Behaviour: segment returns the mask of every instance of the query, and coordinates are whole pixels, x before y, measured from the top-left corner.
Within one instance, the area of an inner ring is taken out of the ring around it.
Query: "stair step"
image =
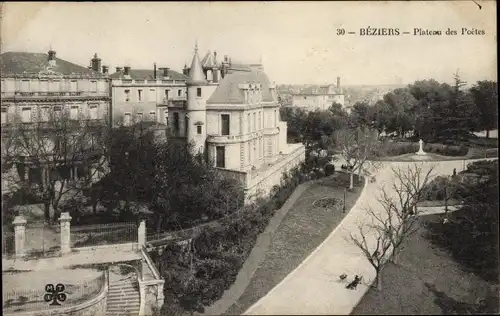
[[[134,306],[116,306],[108,308],[107,311],[114,312],[118,311],[122,311],[127,310],[127,311],[138,310],[140,306],[138,305]]]
[[[109,290],[108,293],[115,293],[130,292],[134,292],[139,293],[139,289],[135,289],[129,288],[131,289],[121,289]]]
[[[140,290],[135,288],[129,287],[131,288],[112,288],[108,291],[111,292],[129,291],[136,291]]]
[[[108,302],[109,300],[114,301],[120,301],[124,300],[137,301],[135,300],[139,301],[140,299],[139,295],[131,295],[127,296],[115,296],[109,297],[108,295]]]
[[[127,314],[137,316],[139,312],[139,308],[132,310],[107,310],[106,315],[114,314],[118,314],[118,315],[122,316]]]
[[[135,296],[139,297],[139,295],[140,295],[138,291],[129,291],[125,292],[119,292],[109,293],[108,291],[108,297],[125,297],[123,296],[130,297],[135,297]]]
[[[138,300],[125,300],[127,299],[121,300],[115,299],[113,300],[108,300],[108,305],[112,306],[118,304],[124,304],[133,305],[138,304],[141,302]]]

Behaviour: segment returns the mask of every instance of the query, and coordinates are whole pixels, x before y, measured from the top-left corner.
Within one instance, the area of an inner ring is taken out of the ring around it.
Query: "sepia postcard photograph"
[[[212,1],[158,2],[0,2],[2,313],[7,316],[370,315],[465,315],[500,314],[497,35],[497,2],[492,0],[442,1]]]

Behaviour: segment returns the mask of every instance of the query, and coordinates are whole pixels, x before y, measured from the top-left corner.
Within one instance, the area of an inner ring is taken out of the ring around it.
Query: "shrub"
[[[427,186],[423,188],[422,193],[421,200],[435,201],[440,200],[445,200],[446,196],[450,199],[461,199],[469,194],[468,185],[464,183],[458,178],[451,178],[443,176],[438,176],[431,181]]]
[[[491,170],[485,182],[481,182],[471,185],[470,201],[461,209],[450,214],[450,222],[444,226],[441,222],[428,224],[429,232],[428,237],[435,244],[440,246],[450,251],[453,257],[460,263],[482,277],[488,282],[497,283],[499,272],[498,251],[497,247],[499,234],[498,225],[499,221],[498,202],[498,170]]]
[[[193,252],[186,253],[180,246],[169,246],[160,259],[160,272],[165,278],[165,298],[169,305],[179,305],[186,311],[203,311],[204,307],[211,304],[220,298],[224,292],[234,282],[239,271],[254,245],[258,236],[267,226],[276,209],[280,208],[304,179],[303,175],[298,168],[293,168],[289,173],[284,174],[280,185],[274,186],[268,199],[260,198],[255,201],[256,208],[248,207],[248,211],[244,211],[236,218],[216,231],[205,231],[193,240]],[[180,312],[173,307],[168,308],[175,314]]]
[[[326,164],[324,168],[325,174],[327,176],[333,175],[335,172],[335,166],[331,164]]]
[[[494,160],[490,161],[486,160],[482,160],[478,161],[472,162],[467,165],[467,172],[475,173],[479,175],[486,175],[491,173],[489,172],[495,171],[498,167],[498,160]]]
[[[400,142],[394,142],[384,141],[384,142],[379,153],[377,154],[380,156],[397,156],[406,154],[410,153],[414,153],[418,151],[419,147],[418,143]]]
[[[458,146],[439,144],[434,144],[430,143],[428,144],[424,144],[423,148],[425,152],[433,153],[445,156],[463,156],[467,155],[468,151],[468,147],[467,147],[463,145]]]
[[[378,156],[397,156],[406,154],[415,153],[419,150],[419,144],[416,142],[411,143],[409,142],[384,142]],[[424,143],[423,149],[425,152],[437,154],[445,156],[466,156],[469,150],[467,146],[461,145],[460,146],[443,144],[428,143]]]

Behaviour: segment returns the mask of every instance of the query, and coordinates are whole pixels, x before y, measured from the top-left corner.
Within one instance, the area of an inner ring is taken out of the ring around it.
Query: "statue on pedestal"
[[[426,155],[426,152],[423,151],[423,141],[424,140],[420,139],[419,144],[420,148],[419,146],[419,151],[415,154],[418,155]]]

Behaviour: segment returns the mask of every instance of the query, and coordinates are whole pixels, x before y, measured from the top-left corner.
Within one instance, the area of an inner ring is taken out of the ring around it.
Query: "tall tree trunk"
[[[50,222],[51,217],[50,216],[50,202],[45,202],[44,200],[44,218],[46,223],[49,224]]]
[[[350,182],[349,189],[352,190],[353,188],[354,176],[354,172],[352,169],[350,172]]]
[[[377,286],[377,290],[380,291],[382,290],[382,280],[381,271],[377,271],[376,276]]]
[[[398,261],[399,253],[396,247],[393,246],[393,252],[392,261],[394,264],[398,264]]]
[[[488,128],[486,131],[486,139],[489,139],[490,135],[490,131]]]

